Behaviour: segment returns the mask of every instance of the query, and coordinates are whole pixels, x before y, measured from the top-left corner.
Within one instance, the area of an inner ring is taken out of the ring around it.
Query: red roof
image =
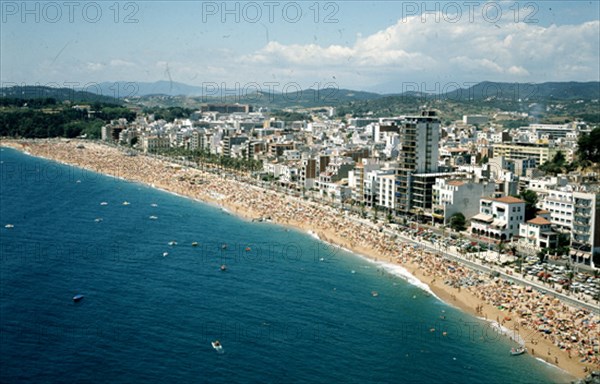
[[[496,201],[510,204],[515,203],[524,203],[526,202],[522,200],[511,196],[505,196],[503,197],[492,199]]]
[[[539,216],[535,217],[535,218],[528,221],[527,222],[528,224],[541,225],[550,225],[551,223],[551,222],[544,218]]]

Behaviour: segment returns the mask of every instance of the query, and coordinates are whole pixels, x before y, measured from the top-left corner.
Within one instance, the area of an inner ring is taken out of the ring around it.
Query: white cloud
[[[101,63],[87,62],[85,65],[86,69],[92,72],[94,72],[102,70],[105,68],[105,65]]]
[[[593,80],[600,78],[598,72],[600,37],[600,21],[595,21],[574,25],[551,26],[544,27],[536,24],[514,23],[493,24],[489,23],[472,23],[465,17],[457,23],[441,22],[421,22],[420,17],[412,17],[365,37],[358,36],[354,44],[347,46],[337,45],[321,46],[313,43],[304,45],[296,44],[287,45],[280,42],[271,42],[256,52],[243,56],[241,61],[263,67],[311,70],[316,75],[328,67],[341,75],[358,71],[372,80],[381,79],[381,71],[388,79],[406,78],[408,82],[411,76],[418,76],[422,79],[451,78],[466,81],[481,81],[485,80],[508,81]]]
[[[124,60],[118,59],[112,59],[109,63],[110,66],[113,67],[132,67],[136,65],[132,62]]]

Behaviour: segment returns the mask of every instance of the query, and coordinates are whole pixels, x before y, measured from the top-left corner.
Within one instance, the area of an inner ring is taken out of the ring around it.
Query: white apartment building
[[[394,210],[395,208],[395,176],[393,172],[386,175],[379,175],[379,183],[378,202],[379,206],[389,209]]]
[[[509,196],[498,198],[480,198],[480,213],[471,218],[471,232],[475,234],[500,240],[507,240],[519,234],[519,225],[524,222],[525,214],[525,203],[523,200]]]
[[[542,216],[538,216],[519,225],[519,234],[521,243],[523,243],[527,246],[536,250],[540,250],[544,248],[553,248],[557,247],[558,241],[558,234],[552,230],[550,221],[546,218]]]
[[[433,187],[433,214],[434,218],[440,220],[446,225],[454,213],[462,213],[467,219],[479,213],[479,199],[483,196],[491,196],[495,191],[496,186],[494,182],[478,183],[468,180],[464,180],[458,179],[450,180],[443,178],[437,178]]]

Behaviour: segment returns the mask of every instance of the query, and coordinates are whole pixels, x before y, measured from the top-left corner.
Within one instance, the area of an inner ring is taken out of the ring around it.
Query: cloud
[[[358,36],[353,44],[348,46],[338,45],[321,46],[316,44],[285,44],[281,42],[272,41],[262,48],[241,58],[241,62],[265,67],[290,68],[297,70],[313,70],[315,74],[322,72],[323,68],[335,69],[341,74],[358,71],[373,79],[381,77],[381,71],[385,72],[388,78],[417,76],[441,77],[473,81],[489,80],[504,81],[595,80],[599,78],[598,70],[600,38],[600,21],[592,21],[576,25],[548,26],[510,22],[500,24],[470,22],[465,16],[456,23],[443,21],[422,22],[421,17],[411,17],[368,36]]]
[[[132,62],[120,59],[112,59],[111,61],[110,59],[109,65],[112,67],[133,67],[136,65]]]
[[[105,65],[101,63],[89,62],[88,61],[85,65],[85,68],[90,71],[93,72],[99,71],[104,69],[105,67]]]

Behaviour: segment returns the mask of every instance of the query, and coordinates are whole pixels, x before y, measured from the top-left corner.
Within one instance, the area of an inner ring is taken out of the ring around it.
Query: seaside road
[[[576,307],[584,308],[593,313],[597,313],[600,311],[597,304],[584,302],[578,299],[558,292],[535,281],[530,281],[516,275],[510,275],[498,268],[490,267],[462,257],[455,251],[449,249],[444,252],[442,252],[443,256],[460,263],[474,270],[486,273],[490,273],[494,272],[499,273],[499,276],[506,280],[510,281],[523,286],[529,286],[547,294],[551,295],[562,300],[567,303]],[[432,252],[438,252],[441,250],[427,243],[408,238],[403,235],[399,235],[407,241],[425,248]]]

